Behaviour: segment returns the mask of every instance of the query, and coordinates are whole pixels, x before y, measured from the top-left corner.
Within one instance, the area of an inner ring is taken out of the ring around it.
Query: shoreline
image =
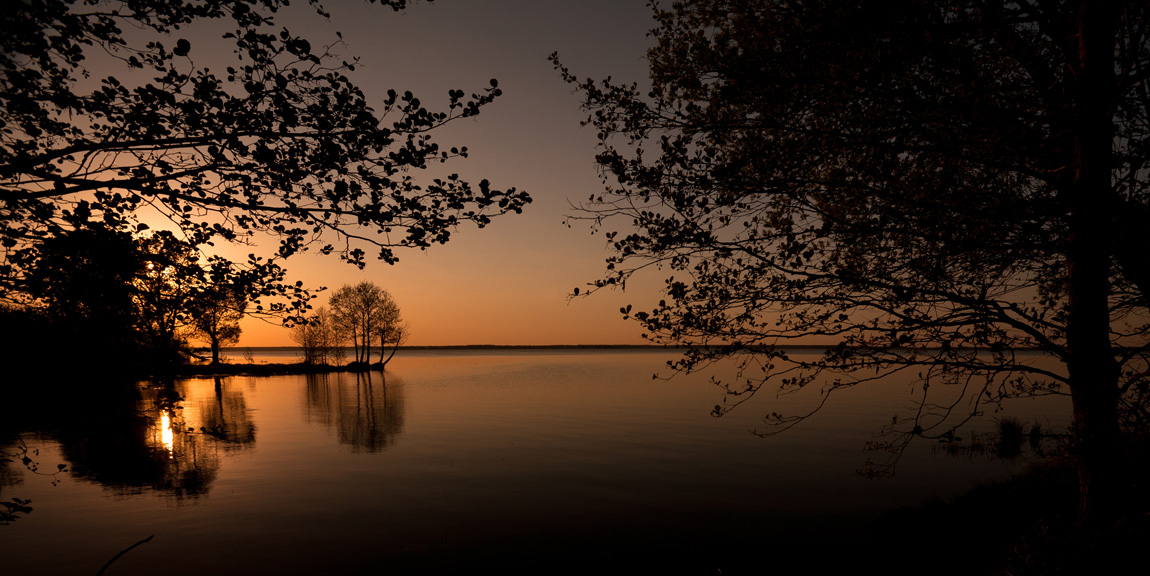
[[[711,349],[719,349],[723,346],[662,345],[658,344],[623,344],[519,345],[481,344],[470,344],[466,345],[430,345],[400,346],[397,351],[426,351],[487,350],[686,350],[694,348]],[[237,352],[252,351],[282,351],[299,350],[300,346],[235,346],[221,348],[221,351]],[[768,348],[777,350],[821,350],[833,348],[836,344],[779,344]],[[1015,352],[1045,352],[1039,348],[1015,348]],[[942,346],[932,346],[921,349],[928,350],[939,350]],[[210,349],[195,347],[196,352],[210,351]],[[891,350],[911,350],[905,347],[892,347]],[[959,350],[967,350],[971,348],[955,348]],[[767,350],[765,346],[760,350]]]

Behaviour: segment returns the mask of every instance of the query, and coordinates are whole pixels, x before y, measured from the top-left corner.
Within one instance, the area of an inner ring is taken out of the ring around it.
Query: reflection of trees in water
[[[402,432],[404,421],[404,400],[402,380],[393,375],[386,375],[381,372],[361,373],[310,374],[306,376],[306,417],[308,422],[318,422],[336,429],[339,443],[352,446],[353,451],[379,452],[391,445]]]
[[[75,477],[94,481],[116,489],[134,492],[153,489],[181,499],[207,493],[219,470],[219,449],[232,450],[253,445],[256,432],[241,392],[217,379],[213,396],[190,402],[186,400],[187,383],[153,383],[142,388],[140,396],[135,402],[116,402],[95,406],[77,425],[65,427],[59,434],[62,453],[73,465],[72,470]]]
[[[7,461],[0,460],[0,500],[2,500],[6,487],[17,486],[23,483],[23,469],[14,458],[15,452],[14,448],[20,439],[13,439],[3,438],[0,442],[0,457],[11,461]]]
[[[232,388],[218,375],[214,380],[214,396],[209,400],[200,402],[200,408],[202,432],[220,441],[224,450],[229,451],[247,448],[254,443],[256,428],[250,417],[243,392]]]

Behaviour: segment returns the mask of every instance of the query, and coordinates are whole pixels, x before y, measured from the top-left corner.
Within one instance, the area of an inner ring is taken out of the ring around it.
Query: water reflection
[[[353,452],[365,451],[373,453],[382,451],[394,443],[403,430],[404,422],[404,389],[402,380],[394,375],[380,372],[361,373],[312,374],[306,377],[306,418],[308,422],[316,422],[335,429],[338,441],[342,444],[351,446]]]
[[[19,453],[14,449],[20,440],[4,438],[0,443],[0,500],[6,500],[5,493],[5,488],[22,485],[24,479],[24,472],[23,467],[17,464]]]
[[[224,380],[216,379],[213,394],[188,399],[187,383],[155,382],[144,385],[137,400],[130,404],[111,402],[91,407],[87,414],[59,432],[62,455],[73,464],[73,477],[96,482],[115,490],[131,494],[153,489],[178,499],[198,497],[208,492],[218,473],[221,451],[243,449],[255,444],[255,429],[241,391],[233,388]]]
[[[173,457],[174,447],[174,434],[171,427],[171,418],[169,412],[164,409],[161,413],[160,429],[161,431],[161,442],[168,451],[169,455],[169,459]]]
[[[894,534],[870,529],[866,516],[879,510],[957,495],[977,480],[992,480],[1018,468],[979,458],[931,457],[923,444],[908,452],[897,477],[879,482],[865,481],[854,473],[864,457],[859,448],[906,401],[909,384],[895,382],[849,391],[805,426],[766,442],[747,432],[760,423],[761,409],[744,409],[714,420],[707,412],[716,395],[703,374],[666,382],[650,379],[664,359],[653,353],[439,355],[403,363],[403,381],[391,373],[236,377],[153,384],[113,402],[106,389],[66,403],[57,392],[35,421],[19,422],[29,445],[43,447],[42,468],[48,472],[63,460],[53,439],[60,438],[69,457],[88,479],[55,487],[14,463],[25,485],[7,489],[3,496],[31,499],[36,510],[0,536],[0,551],[9,551],[0,574],[74,573],[77,565],[98,567],[117,551],[153,533],[157,541],[131,552],[116,567],[140,574],[158,566],[181,574],[324,573],[450,573],[478,563],[524,568],[528,562],[561,570],[558,560],[595,571],[684,572],[692,562],[731,553],[760,565],[823,552],[822,543],[837,542],[864,552],[882,548],[858,534]],[[1035,420],[1043,423],[1037,438],[1062,424],[1039,416],[1069,411],[1041,409],[1047,397],[1012,411],[1026,434]],[[787,410],[818,395],[765,398],[773,409]],[[155,495],[189,505],[155,505]],[[652,565],[621,568],[618,558]],[[5,441],[4,428],[17,425],[0,419],[0,445]],[[120,497],[119,491],[139,491],[146,497]],[[942,537],[931,542],[943,547],[958,540]],[[933,522],[917,532],[938,533]],[[990,419],[977,430],[994,428]]]
[[[255,441],[256,428],[250,417],[250,413],[242,391],[228,386],[222,377],[214,377],[214,395],[210,400],[200,402],[201,431],[219,441],[226,452],[249,448]]]
[[[253,448],[258,431],[239,379],[216,377],[210,382],[203,380],[145,382],[123,394],[91,394],[56,402],[54,411],[46,403],[43,413],[32,421],[21,422],[19,429],[44,431],[59,441],[59,457],[70,464],[68,473],[79,481],[99,484],[119,494],[158,492],[178,500],[197,498],[208,493],[219,472],[223,455]],[[395,442],[404,428],[404,389],[400,378],[376,372],[365,374],[344,373],[308,376],[304,388],[305,401],[304,420],[332,430],[337,441],[356,452],[379,453]],[[24,482],[20,467],[0,466],[0,490]]]

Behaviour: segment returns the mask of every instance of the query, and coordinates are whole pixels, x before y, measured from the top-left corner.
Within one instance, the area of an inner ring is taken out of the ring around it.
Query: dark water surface
[[[31,498],[34,511],[0,528],[0,571],[4,574],[93,574],[117,552],[152,534],[154,539],[120,558],[107,574],[276,574],[462,572],[716,573],[720,568],[761,564],[764,569],[798,551],[833,554],[841,541],[882,511],[958,495],[979,482],[1005,478],[1024,463],[941,455],[924,441],[910,446],[893,479],[867,480],[855,472],[871,456],[864,447],[893,415],[914,404],[910,384],[896,381],[844,391],[814,418],[780,436],[764,439],[752,434],[768,411],[796,411],[819,402],[818,389],[780,398],[768,391],[720,419],[709,415],[723,395],[701,375],[655,381],[651,376],[675,353],[644,351],[414,353],[394,359],[386,373],[196,379],[146,386],[142,405],[76,430],[21,435],[44,473],[64,462],[69,471],[53,476],[34,474],[14,461],[0,475],[0,499]],[[1064,426],[1067,410],[1060,400],[1031,401],[1008,408],[1025,421]],[[989,430],[996,414],[974,424]]]

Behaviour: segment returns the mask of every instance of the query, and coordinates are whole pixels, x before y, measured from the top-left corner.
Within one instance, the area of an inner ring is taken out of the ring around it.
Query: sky
[[[589,297],[567,298],[574,288],[585,286],[604,274],[604,259],[609,255],[603,235],[593,235],[587,222],[563,223],[576,202],[604,189],[594,163],[597,140],[593,127],[581,128],[580,98],[547,61],[549,53],[558,52],[563,64],[578,76],[642,82],[648,78],[645,55],[654,21],[644,0],[437,0],[432,4],[416,3],[400,13],[359,0],[326,2],[330,21],[295,5],[276,22],[320,45],[334,41],[338,29],[347,45],[336,50],[344,60],[357,56],[361,61],[351,76],[371,100],[382,101],[389,88],[412,91],[431,109],[446,109],[448,89],[479,92],[495,77],[504,94],[474,118],[457,122],[436,132],[440,144],[469,147],[469,158],[450,161],[444,168],[474,183],[486,177],[495,188],[516,187],[534,198],[521,215],[502,215],[482,230],[462,224],[449,243],[426,250],[401,250],[396,266],[373,260],[361,271],[334,258],[304,253],[286,261],[290,277],[312,287],[327,286],[316,303],[321,305],[338,286],[368,280],[391,292],[412,330],[408,345],[551,345],[644,343],[639,324],[621,319],[620,308],[630,303],[643,310],[658,301],[662,278],[656,273],[630,283],[626,291],[601,291]],[[276,323],[246,319],[238,346],[292,346],[287,330]]]

